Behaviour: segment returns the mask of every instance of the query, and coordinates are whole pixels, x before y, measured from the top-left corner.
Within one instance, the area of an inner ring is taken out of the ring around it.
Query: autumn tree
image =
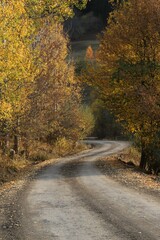
[[[35,85],[35,90],[31,96],[32,106],[30,114],[30,119],[32,119],[35,124],[34,128],[41,138],[44,136],[49,135],[49,131],[59,134],[60,128],[60,120],[61,114],[63,117],[63,107],[65,103],[68,98],[69,90],[70,92],[69,85],[75,80],[72,78],[73,72],[73,68],[68,66],[67,62],[65,62],[67,55],[67,40],[63,34],[63,28],[59,23],[55,23],[49,20],[46,20],[40,30],[38,35],[38,39],[37,46],[39,53],[37,60],[37,66],[40,70],[38,75],[36,76]]]
[[[140,165],[141,169],[148,169],[149,171],[156,170],[159,158],[157,154],[160,142],[159,132],[160,126],[160,67],[160,26],[159,28],[160,17],[159,13],[160,9],[160,1],[154,0],[149,1],[145,0],[130,0],[128,1],[124,1],[111,13],[106,30],[104,32],[97,55],[97,64],[93,63],[90,67],[90,81],[101,94],[102,98],[105,99],[107,108],[112,112],[128,131],[132,133],[137,141],[141,143],[141,147],[142,153]]]
[[[93,124],[92,116],[87,119],[89,112],[87,116],[85,109],[82,112],[81,103],[80,88],[74,73],[74,65],[67,60],[68,50],[68,39],[64,34],[62,25],[47,18],[43,26],[39,32],[37,39],[36,47],[39,53],[36,64],[39,69],[39,73],[35,79],[35,85],[33,93],[30,95],[31,105],[30,111],[28,113],[27,121],[30,125],[28,133],[33,138],[39,138],[39,140],[52,144],[58,139],[64,137],[76,142],[79,138],[83,138],[90,130]],[[89,123],[91,127],[87,127]]]
[[[26,9],[30,18],[37,20],[39,19],[43,19],[49,16],[50,16],[55,19],[54,20],[58,21],[62,21],[65,19],[74,15],[74,7],[81,9],[85,7],[88,1],[89,0],[41,0],[40,4],[39,1],[40,0],[26,0]]]
[[[74,12],[74,7],[81,8],[85,7],[87,0],[79,1],[80,0],[63,1],[56,1],[52,0],[48,1],[43,0],[39,6],[39,1],[27,0],[26,4],[26,8],[28,11],[29,17],[34,21],[37,28],[37,33],[35,45],[38,54],[36,64],[39,72],[35,79],[35,88],[33,92],[30,96],[31,104],[31,108],[28,113],[29,121],[31,125],[32,133],[40,138],[49,142],[53,142],[58,138],[64,136],[74,139],[75,141],[80,137],[78,133],[85,131],[80,128],[81,122],[78,121],[80,120],[85,123],[84,114],[80,114],[81,110],[80,101],[80,90],[74,75],[74,66],[67,61],[68,49],[68,45],[69,43],[67,37],[64,35],[63,28],[60,22],[69,17],[73,16]],[[84,121],[82,121],[83,117]]]
[[[86,51],[86,59],[90,60],[94,59],[94,52],[91,46],[88,46],[87,50]]]
[[[78,121],[71,130],[71,126],[76,118],[75,112],[79,117],[80,109],[80,94],[79,87],[74,76],[74,66],[67,61],[68,48],[68,41],[63,32],[63,28],[60,22],[73,15],[75,7],[82,9],[86,5],[87,0],[80,1],[76,0],[59,1],[55,0],[44,0],[40,1],[34,0],[2,0],[0,4],[0,49],[1,53],[0,64],[0,123],[1,141],[5,151],[8,139],[14,139],[13,148],[17,154],[19,150],[19,137],[27,139],[30,134],[35,139],[43,137],[50,139],[67,133],[69,127],[71,133],[74,128],[74,135],[79,134]],[[66,120],[69,122],[67,126]]]
[[[25,1],[14,1],[16,0],[7,1],[3,0],[5,1],[1,1],[0,8],[0,50],[1,54],[0,63],[0,115],[1,133],[3,137],[7,137],[7,134],[14,135],[15,139],[15,150],[18,151],[18,147],[17,142],[20,120],[21,116],[23,115],[26,104],[28,94],[30,90],[30,85],[34,78],[33,63],[33,56],[31,48],[31,36],[33,32],[32,20],[28,18],[25,8]]]

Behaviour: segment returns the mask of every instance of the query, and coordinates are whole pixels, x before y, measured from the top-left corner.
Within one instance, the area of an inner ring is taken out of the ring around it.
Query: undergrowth
[[[39,163],[47,160],[74,154],[84,150],[88,148],[87,146],[81,143],[75,143],[64,138],[61,138],[57,140],[57,142],[53,145],[36,141],[32,142],[29,143],[28,152],[28,157],[24,153],[23,155],[19,155],[15,154],[14,159],[11,159],[7,154],[5,155],[0,152],[0,184],[13,180],[18,174],[21,174],[21,172],[28,171],[30,167]]]

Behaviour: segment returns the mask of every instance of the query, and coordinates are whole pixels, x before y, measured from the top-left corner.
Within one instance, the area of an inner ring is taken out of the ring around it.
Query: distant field
[[[91,46],[93,50],[96,50],[98,48],[99,42],[98,40],[87,40],[83,41],[79,41],[71,42],[71,50],[70,57],[77,61],[80,60],[84,59],[86,54],[86,48],[87,50],[88,46]]]

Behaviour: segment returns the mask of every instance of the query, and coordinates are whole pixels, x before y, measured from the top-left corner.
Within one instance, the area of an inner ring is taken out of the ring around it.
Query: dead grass
[[[48,160],[48,159],[56,157],[56,155],[54,151],[54,147],[46,143],[42,143],[38,141],[34,141],[30,142],[28,151],[29,153],[29,160],[33,162],[36,162]]]
[[[31,165],[30,161],[29,161],[24,158],[19,156],[15,156],[15,158],[16,159],[12,160],[8,157],[6,156],[2,156],[1,154],[0,161],[0,184],[1,184],[10,180],[14,179],[15,176],[21,171],[30,165]]]
[[[76,143],[73,141],[69,141],[65,138],[61,138],[59,139],[58,139],[54,146],[54,152],[56,155],[57,156],[63,157],[65,156],[74,154],[84,150],[89,149],[87,148],[89,147],[84,144],[77,142]]]
[[[0,186],[4,183],[12,181],[24,175],[26,171],[27,172],[30,172],[34,166],[44,162],[41,166],[45,166],[45,161],[51,159],[55,159],[69,155],[71,155],[77,153],[86,149],[89,147],[85,145],[80,143],[74,143],[65,139],[59,139],[56,144],[52,146],[48,144],[34,141],[35,142],[30,142],[28,150],[29,151],[29,155],[28,159],[23,155],[15,155],[14,160],[10,159],[7,155],[2,155],[0,151]]]

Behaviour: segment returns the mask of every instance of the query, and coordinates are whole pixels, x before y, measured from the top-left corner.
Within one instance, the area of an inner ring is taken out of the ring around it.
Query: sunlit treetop
[[[34,27],[32,23],[32,19],[29,19],[27,14],[25,10],[25,0],[2,0],[0,6],[0,70],[0,121],[3,119],[7,120],[13,118],[13,113],[20,111],[22,112],[22,108],[27,100],[26,96],[29,91],[29,87],[33,80],[35,75],[34,73],[35,71],[34,65],[33,54],[31,47],[32,40],[31,37],[34,32]]]
[[[88,1],[89,0],[26,0],[26,6],[27,12],[28,12],[30,17],[34,19],[43,18],[48,16],[51,15],[58,20],[64,21],[63,20],[74,15],[74,7],[76,7],[80,9],[83,9],[86,5]]]

